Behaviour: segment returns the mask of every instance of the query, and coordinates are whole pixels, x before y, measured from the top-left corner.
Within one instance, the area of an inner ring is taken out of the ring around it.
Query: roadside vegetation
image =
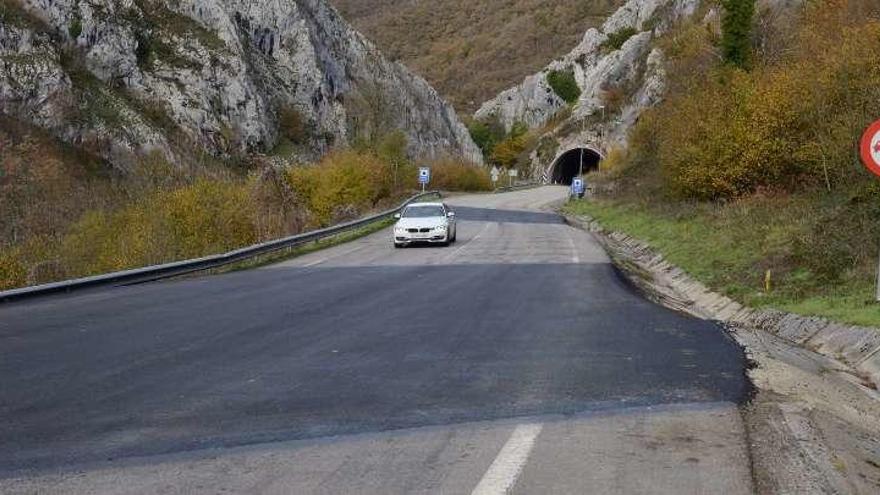
[[[384,209],[413,194],[417,186],[417,166],[405,156],[406,140],[396,133],[373,147],[363,146],[332,152],[315,164],[280,164],[263,156],[240,158],[234,167],[218,162],[170,161],[160,154],[143,157],[126,172],[112,170],[94,156],[59,143],[39,131],[7,119],[0,119],[0,210],[0,290],[207,255],[356,218],[376,209]],[[486,169],[450,158],[428,162],[433,172],[432,188],[451,190],[487,190],[491,187]]]
[[[670,60],[669,94],[663,103],[644,114],[630,136],[628,149],[612,150],[593,181],[601,193],[595,201],[573,203],[568,207],[575,213],[588,213],[612,229],[625,231],[650,243],[706,284],[752,306],[770,306],[803,314],[825,316],[849,323],[880,326],[880,306],[872,302],[880,235],[880,180],[865,171],[858,158],[857,142],[864,128],[880,115],[880,6],[871,0],[821,0],[795,10],[760,12],[756,19],[748,17],[751,2],[725,0],[726,14],[717,30],[696,22],[668,34],[660,43]]]
[[[517,169],[521,178],[534,176],[532,154],[537,153],[540,163],[547,163],[554,158],[558,149],[558,141],[548,134],[552,131],[559,128],[560,124],[571,116],[571,105],[566,105],[559,110],[549,121],[539,128],[529,129],[527,125],[521,122],[514,123],[509,131],[505,129],[498,119],[494,117],[481,121],[477,120],[471,121],[468,127],[474,141],[482,151],[485,160],[488,164],[506,169]]]

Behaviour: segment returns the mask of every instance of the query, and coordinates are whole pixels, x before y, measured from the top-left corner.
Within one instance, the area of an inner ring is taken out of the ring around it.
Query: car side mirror
[[[394,219],[399,219],[401,218],[401,214],[399,213],[395,213],[393,216]]]
[[[447,214],[447,217],[453,217],[455,216],[455,212],[451,211],[450,210]]]

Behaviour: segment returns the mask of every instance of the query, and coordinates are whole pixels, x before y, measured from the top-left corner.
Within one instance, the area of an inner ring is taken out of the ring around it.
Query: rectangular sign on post
[[[583,197],[585,190],[585,184],[583,179],[579,178],[575,178],[572,182],[571,187],[571,191],[573,196],[577,196],[579,198]]]
[[[428,184],[430,180],[430,167],[419,167],[419,175],[418,180],[422,187],[423,192],[427,183]]]

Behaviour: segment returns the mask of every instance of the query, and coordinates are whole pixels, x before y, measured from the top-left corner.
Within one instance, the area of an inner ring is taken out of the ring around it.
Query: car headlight
[[[437,230],[440,231],[446,231],[447,229],[447,225],[440,225],[434,228]]]

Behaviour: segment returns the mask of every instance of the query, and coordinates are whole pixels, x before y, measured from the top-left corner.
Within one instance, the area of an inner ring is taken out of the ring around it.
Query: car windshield
[[[407,218],[420,218],[444,216],[446,215],[442,206],[432,205],[424,205],[422,206],[412,206],[407,208],[403,213],[402,217]]]

